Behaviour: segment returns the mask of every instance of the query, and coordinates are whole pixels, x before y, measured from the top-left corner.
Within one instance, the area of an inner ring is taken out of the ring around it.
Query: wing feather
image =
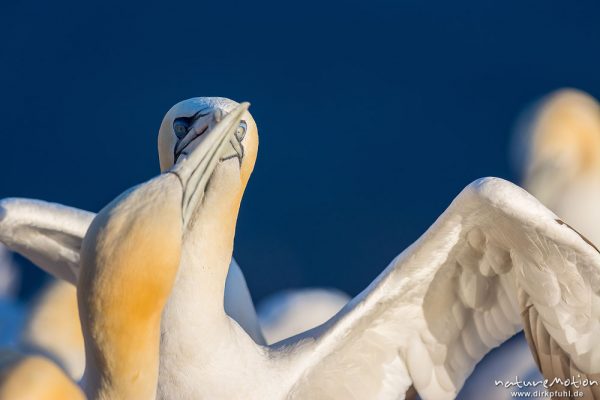
[[[600,252],[584,238],[561,221],[527,192],[508,182],[495,178],[486,178],[469,185],[421,238],[396,258],[371,285],[326,324],[280,345],[287,351],[301,343],[298,379],[289,398],[311,398],[313,387],[321,387],[318,398],[327,399],[402,399],[412,382],[422,399],[454,398],[478,361],[489,351],[525,327],[530,345],[543,372],[560,376],[576,370],[591,376],[600,372],[600,346],[593,346],[600,333],[599,287],[600,277]],[[392,362],[404,363],[405,376],[396,377],[396,392],[389,390],[390,376],[386,369]],[[364,389],[342,392],[338,389],[359,381]],[[333,387],[323,388],[323,381],[336,382]],[[383,391],[383,381],[389,386]]]
[[[9,198],[0,201],[0,241],[12,250],[19,253],[52,275],[69,282],[75,284],[79,274],[79,253],[82,240],[95,214],[85,211],[53,203],[27,199]]]

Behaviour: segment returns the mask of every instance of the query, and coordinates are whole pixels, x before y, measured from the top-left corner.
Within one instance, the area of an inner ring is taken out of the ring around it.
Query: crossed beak
[[[193,149],[197,139],[213,129],[215,125],[219,123],[223,118],[223,111],[217,108],[217,109],[201,112],[193,117],[194,122],[188,133],[182,138],[177,141],[174,150],[174,162],[177,163],[180,157],[189,155]],[[221,159],[225,160],[233,158],[237,158],[241,166],[241,164],[244,154],[244,149],[241,143],[242,138],[236,134],[231,138],[230,143],[231,147],[222,155]]]
[[[243,155],[243,148],[235,134],[240,124],[243,114],[249,108],[249,103],[242,103],[223,118],[221,113],[215,119],[219,119],[210,131],[208,125],[203,129],[191,132],[177,144],[175,153],[176,157],[176,163],[168,172],[178,176],[183,188],[182,214],[184,227],[187,227],[193,212],[203,199],[206,187],[211,176],[219,161],[231,158],[238,157],[241,163]],[[203,136],[202,141],[188,153],[184,151],[192,141],[201,135]]]

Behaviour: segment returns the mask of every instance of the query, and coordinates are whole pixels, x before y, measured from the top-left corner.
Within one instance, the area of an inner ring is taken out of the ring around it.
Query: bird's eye
[[[187,118],[179,118],[174,121],[173,126],[174,131],[177,137],[180,139],[184,138],[187,134],[189,130],[190,124]]]
[[[236,131],[235,135],[238,141],[242,141],[246,133],[247,126],[245,121],[241,121],[240,125],[239,126]]]

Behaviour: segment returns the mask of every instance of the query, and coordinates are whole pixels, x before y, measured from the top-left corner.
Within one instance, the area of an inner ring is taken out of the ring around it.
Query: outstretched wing
[[[9,198],[0,201],[0,241],[12,250],[22,255],[55,277],[65,280],[76,285],[79,272],[79,254],[82,240],[95,214],[85,211],[53,203],[27,199]]]
[[[525,191],[512,184],[497,178],[485,178],[467,187],[424,235],[395,259],[374,282],[327,323],[304,335],[279,345],[280,349],[295,353],[298,358],[298,379],[289,397],[294,398],[401,399],[412,382],[423,399],[453,399],[476,364],[485,354],[521,329],[523,320],[534,339],[532,344],[541,365],[550,365],[549,372],[570,377],[573,370],[584,376],[600,372],[600,346],[595,346],[595,341],[600,335],[600,254],[594,246],[563,222]]]

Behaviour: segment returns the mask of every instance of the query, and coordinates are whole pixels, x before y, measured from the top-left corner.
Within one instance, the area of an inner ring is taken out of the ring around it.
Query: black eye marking
[[[175,119],[173,126],[173,128],[175,133],[178,138],[179,139],[183,139],[187,134],[191,125],[192,121],[190,118],[183,117]]]
[[[194,122],[199,118],[208,115],[211,111],[204,109],[197,112],[190,117],[180,117],[175,119],[173,123],[173,129],[177,137],[181,140],[186,136]]]
[[[238,142],[241,142],[245,136],[247,128],[247,125],[245,121],[243,119],[240,123],[240,124],[235,133],[236,139],[237,137]]]

